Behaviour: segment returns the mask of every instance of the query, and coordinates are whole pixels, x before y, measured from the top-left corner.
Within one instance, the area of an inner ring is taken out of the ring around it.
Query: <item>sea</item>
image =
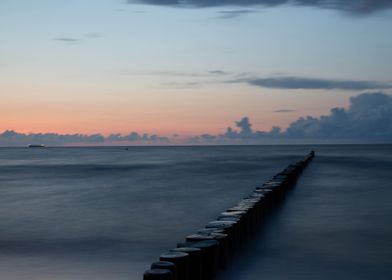
[[[206,224],[289,164],[301,159],[312,149],[317,155],[300,177],[295,187],[249,243],[219,276],[217,280],[311,280],[352,280],[392,280],[392,145],[282,145],[278,146],[205,146],[183,147],[130,147],[0,148],[0,280],[140,280],[152,262],[157,261],[160,254],[175,247],[177,243]]]

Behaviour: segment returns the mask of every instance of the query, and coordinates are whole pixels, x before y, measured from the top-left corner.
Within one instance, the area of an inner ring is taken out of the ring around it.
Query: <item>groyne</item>
[[[316,154],[312,151],[301,160],[290,165],[263,184],[255,188],[253,192],[246,197],[242,199],[234,206],[224,211],[218,216],[216,220],[210,222],[203,228],[188,236],[174,248],[161,254],[156,262],[152,263],[150,269],[146,270],[143,276],[144,280],[212,280],[220,270],[225,268],[236,253],[249,241],[271,211],[278,206],[285,197],[287,192],[294,186],[296,181],[304,169]]]

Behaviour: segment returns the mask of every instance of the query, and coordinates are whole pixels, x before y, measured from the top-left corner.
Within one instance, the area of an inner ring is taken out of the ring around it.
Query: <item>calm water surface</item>
[[[296,188],[265,226],[256,239],[220,278],[225,280],[238,279],[310,279],[392,279],[392,146],[251,146],[229,147],[132,147],[127,151],[123,148],[52,148],[38,149],[16,148],[0,148],[0,279],[15,280],[105,280],[141,279],[142,272],[163,252],[173,247],[188,234],[200,228],[253,189],[292,162],[301,158],[311,149],[316,150],[317,156],[300,179]]]

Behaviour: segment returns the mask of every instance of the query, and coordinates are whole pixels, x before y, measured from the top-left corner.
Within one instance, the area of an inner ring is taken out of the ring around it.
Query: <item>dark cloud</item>
[[[312,78],[296,77],[287,76],[285,77],[278,77],[256,78],[243,78],[234,80],[226,81],[229,83],[246,83],[250,85],[265,88],[292,89],[319,89],[328,90],[332,89],[351,90],[385,89],[392,88],[392,84],[376,82],[374,81],[365,81],[343,80],[332,80]]]
[[[251,136],[253,132],[251,126],[250,122],[248,117],[245,117],[240,120],[235,122],[236,125],[240,130],[238,134],[242,137],[246,137]]]
[[[225,75],[230,74],[226,72],[221,70],[212,70],[207,72],[210,74],[217,75]]]
[[[237,144],[251,143],[255,143],[261,140],[269,139],[278,137],[281,133],[281,129],[278,127],[273,127],[270,131],[266,132],[260,131],[253,131],[252,126],[248,117],[244,117],[235,123],[236,128],[228,127],[224,134],[218,135],[204,134],[188,139],[192,143],[202,143],[227,144],[232,144],[239,143]]]
[[[66,43],[79,43],[81,40],[77,38],[65,37],[61,37],[57,38],[54,38],[53,40]]]
[[[12,130],[7,130],[0,134],[0,146],[13,146],[33,144],[57,145],[61,145],[67,143],[79,143],[83,144],[92,143],[100,143],[104,141],[104,137],[100,134],[87,135],[81,134],[68,134],[46,133],[28,133],[30,134],[19,133]]]
[[[154,134],[153,135],[145,134],[140,134],[136,132],[132,132],[127,135],[117,134],[112,134],[107,137],[106,140],[110,142],[114,142],[131,141],[129,142],[138,141],[148,141],[153,142],[166,141],[170,140],[166,137],[162,137]]]
[[[96,39],[104,37],[103,36],[103,35],[99,33],[87,33],[80,37],[82,38],[70,37],[61,37],[53,38],[54,41],[62,42],[64,43],[71,44],[75,44],[80,43],[86,40]]]
[[[113,134],[107,137],[100,134],[84,135],[86,134],[68,134],[46,133],[31,133],[27,134],[23,133],[19,133],[12,130],[7,130],[0,134],[0,146],[25,146],[29,144],[42,144],[52,146],[60,146],[68,144],[78,144],[85,145],[83,144],[101,145],[105,143],[122,142],[136,142],[140,143],[147,142],[156,143],[169,141],[168,138],[155,135],[143,134],[139,134],[136,132],[132,132],[127,135],[117,134]]]
[[[128,0],[128,3],[140,3],[158,5],[188,7],[211,7],[234,6],[242,7],[259,6],[270,7],[282,5],[304,6],[308,6],[320,8],[339,10],[353,14],[364,15],[373,13],[389,9],[392,7],[392,1],[388,0]]]
[[[364,93],[350,99],[350,104],[349,108],[332,108],[329,115],[318,117],[302,117],[291,123],[287,129],[283,131],[278,127],[274,127],[269,131],[253,131],[249,118],[245,117],[235,123],[236,128],[228,127],[224,134],[216,135],[204,134],[189,140],[194,143],[203,143],[203,141],[227,144],[255,144],[269,141],[273,143],[285,141],[288,143],[299,140],[304,141],[338,141],[342,142],[346,141],[357,142],[377,142],[392,143],[392,96],[379,92],[377,93]]]
[[[291,124],[284,133],[284,136],[292,138],[339,138],[362,139],[386,139],[392,142],[392,100],[391,96],[381,93],[365,93],[350,99],[350,106],[348,109],[340,108],[333,108],[329,115],[318,118],[310,117],[301,118]]]
[[[219,14],[218,18],[224,19],[228,19],[237,17],[242,16],[248,14],[257,12],[257,10],[248,10],[241,9],[237,10],[232,10],[218,11],[217,13]]]
[[[278,110],[273,111],[276,113],[283,113],[296,112],[296,110],[288,109],[280,109]]]

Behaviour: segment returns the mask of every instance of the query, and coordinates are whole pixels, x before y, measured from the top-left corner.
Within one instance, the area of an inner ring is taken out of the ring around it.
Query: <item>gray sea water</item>
[[[268,221],[252,243],[234,260],[226,271],[220,274],[220,280],[287,279],[392,279],[392,145],[333,145],[327,146],[230,146],[208,147],[131,147],[127,150],[118,147],[102,148],[49,148],[39,149],[17,148],[0,148],[0,280],[123,280],[142,279],[142,273],[162,252],[172,248],[187,235],[202,227],[225,209],[231,206],[257,186],[294,161],[298,160],[312,149],[316,151],[316,157],[308,167],[287,199]]]

